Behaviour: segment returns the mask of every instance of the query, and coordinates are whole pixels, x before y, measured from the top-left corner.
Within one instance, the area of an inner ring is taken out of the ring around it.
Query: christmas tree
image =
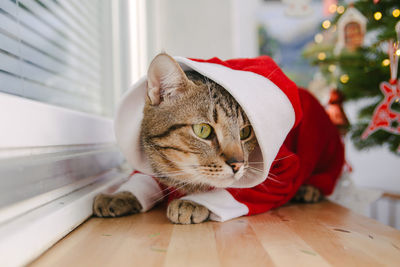
[[[304,56],[310,60],[311,64],[316,65],[328,83],[333,88],[337,89],[343,93],[346,100],[355,100],[363,98],[369,98],[366,104],[359,110],[357,122],[352,124],[350,130],[351,137],[356,147],[361,149],[378,145],[387,145],[392,152],[399,153],[400,143],[400,92],[399,83],[396,83],[397,75],[397,60],[396,56],[400,55],[400,51],[396,43],[398,38],[395,28],[400,26],[400,0],[358,0],[346,6],[331,5],[330,9],[334,14],[331,19],[323,21],[320,33],[315,36],[315,42],[307,47],[304,51]],[[386,112],[387,120],[385,127],[375,127],[373,132],[371,126],[376,120],[383,117],[382,112]],[[376,109],[381,109],[382,113],[377,113]],[[380,85],[385,81],[391,82]]]

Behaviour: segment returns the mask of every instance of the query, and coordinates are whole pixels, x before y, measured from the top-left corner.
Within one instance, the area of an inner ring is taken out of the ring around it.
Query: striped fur
[[[187,193],[197,192],[215,188],[229,187],[233,182],[246,174],[248,165],[248,156],[256,145],[256,139],[253,132],[247,140],[240,140],[240,129],[250,124],[246,114],[232,96],[223,87],[195,72],[185,72],[185,82],[178,82],[180,88],[173,88],[173,92],[180,92],[171,97],[165,92],[160,104],[152,105],[151,98],[147,99],[144,110],[144,117],[141,128],[141,142],[152,168],[162,183],[177,188],[182,192]],[[206,123],[212,126],[214,131],[211,137],[207,139],[201,139],[193,133],[192,124]],[[233,155],[241,155],[244,160],[244,166],[235,174],[227,162]]]

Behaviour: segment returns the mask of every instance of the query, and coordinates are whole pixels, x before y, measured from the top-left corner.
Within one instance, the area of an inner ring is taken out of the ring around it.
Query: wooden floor
[[[209,222],[197,225],[172,225],[166,218],[162,207],[148,213],[113,219],[92,218],[58,243],[30,266],[151,266],[242,266],[395,266],[400,266],[400,231],[381,224],[371,219],[357,215],[342,207],[328,202],[323,202],[318,204],[302,205],[290,205],[261,215],[238,218],[224,223]]]

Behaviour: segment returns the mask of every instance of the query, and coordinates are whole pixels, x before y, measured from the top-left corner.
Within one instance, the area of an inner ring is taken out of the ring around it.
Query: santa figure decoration
[[[343,107],[344,96],[343,96],[342,92],[336,89],[332,89],[331,91],[330,98],[328,104],[326,108],[326,111],[334,125],[337,127],[341,135],[344,136],[348,131],[349,126],[349,122],[347,117],[344,112]]]

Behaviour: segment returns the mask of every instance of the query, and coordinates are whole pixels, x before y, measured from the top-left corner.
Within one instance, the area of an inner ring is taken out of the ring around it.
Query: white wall
[[[147,5],[148,49],[149,61],[159,52],[164,51],[172,55],[178,55],[188,57],[208,58],[217,56],[222,59],[227,59],[235,57],[252,57],[257,55],[256,15],[258,0],[249,0],[245,1],[241,0],[204,0],[200,1],[196,0],[148,0]]]
[[[233,0],[232,10],[233,42],[233,57],[254,57],[258,56],[258,38],[257,34],[258,16],[259,9],[262,3],[258,0]]]

